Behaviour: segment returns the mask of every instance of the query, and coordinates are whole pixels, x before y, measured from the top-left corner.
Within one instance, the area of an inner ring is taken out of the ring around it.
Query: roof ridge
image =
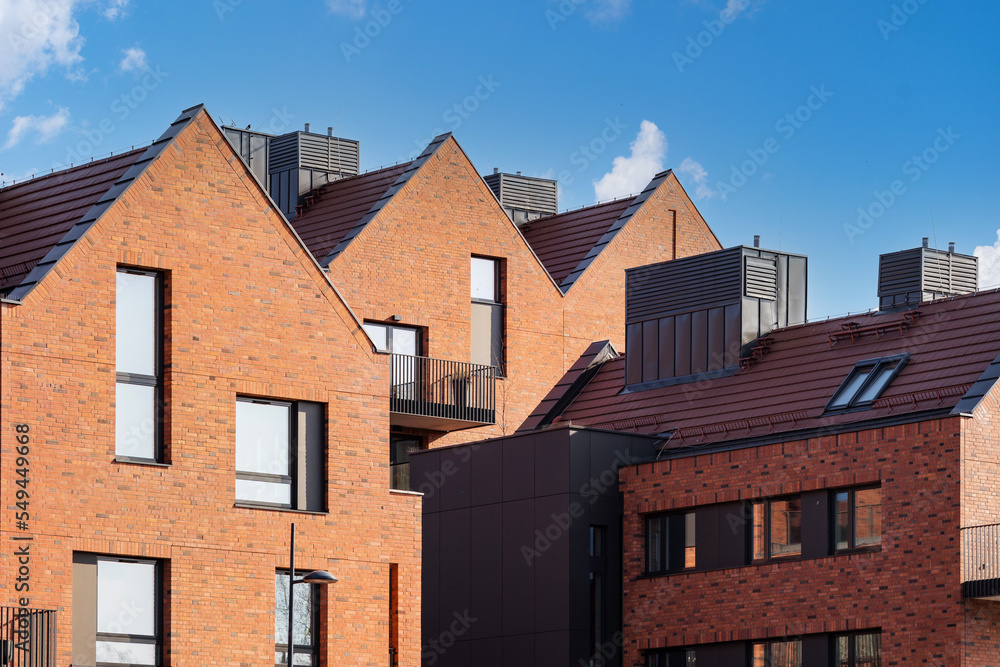
[[[0,192],[8,192],[14,188],[31,184],[36,184],[42,180],[64,175],[76,171],[96,166],[136,153],[146,150],[149,146],[145,146],[138,148],[133,148],[116,154],[111,154],[106,157],[99,159],[92,158],[89,162],[82,163],[45,174],[33,175],[18,182],[13,180],[10,185],[0,186]]]
[[[336,185],[349,182],[360,178],[373,176],[402,167],[407,169],[414,161],[410,161],[388,166],[366,172],[351,175],[325,183],[317,188],[312,188],[305,196],[305,202],[295,207],[297,215],[301,215],[312,207],[315,203],[321,199],[328,189]]]

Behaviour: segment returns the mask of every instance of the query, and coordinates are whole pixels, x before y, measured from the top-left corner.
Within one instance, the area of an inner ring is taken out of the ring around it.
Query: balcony
[[[964,598],[980,598],[1000,600],[1000,524],[987,525],[962,528],[962,589]]]
[[[447,432],[495,424],[496,382],[496,368],[489,366],[416,356],[391,354],[390,421],[391,425]]]
[[[0,606],[0,664],[15,667],[56,667],[56,611],[7,606]]]

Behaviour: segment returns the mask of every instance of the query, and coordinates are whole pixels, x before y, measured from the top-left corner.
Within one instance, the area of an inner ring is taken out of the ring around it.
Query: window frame
[[[409,480],[409,472],[410,461],[409,457],[412,452],[407,453],[406,461],[399,462],[396,447],[398,442],[410,440],[417,442],[417,447],[414,451],[420,451],[426,448],[426,442],[424,436],[390,432],[390,458],[389,462],[390,472],[390,489],[394,490],[411,491],[409,484],[406,488],[396,486],[397,478],[396,470],[403,466],[407,466],[406,478]]]
[[[102,662],[96,659],[96,642],[132,643],[148,645],[153,644],[155,653],[154,664],[158,666],[164,664],[163,655],[164,621],[163,616],[164,591],[163,580],[163,564],[162,560],[123,556],[77,553],[81,556],[92,556],[94,559],[95,603],[100,599],[100,586],[99,565],[100,561],[152,565],[154,569],[153,581],[154,603],[154,636],[122,633],[95,632],[95,666],[100,667],[129,667],[130,663]],[[97,612],[95,607],[95,626]]]
[[[907,352],[891,356],[867,359],[857,362],[842,382],[829,400],[825,407],[824,412],[846,412],[859,409],[866,409],[879,399],[905,366],[910,356]],[[842,406],[838,400],[860,374],[867,371],[867,377],[853,392],[853,394]],[[874,384],[877,378],[883,385],[872,398],[862,401],[858,399]],[[896,364],[886,375],[880,372],[884,367]]]
[[[780,561],[799,560],[803,559],[802,520],[802,494],[791,494],[769,498],[754,499],[750,503],[751,528],[749,532],[750,546],[750,564],[759,564],[771,561]],[[799,501],[799,548],[798,553],[772,554],[772,503],[788,501],[795,499]],[[755,509],[758,505],[763,507],[763,521],[761,529],[763,533],[764,556],[758,558],[755,546],[757,536],[755,530],[756,526]]]
[[[876,551],[881,550],[882,540],[882,533],[880,521],[879,542],[874,544],[862,545],[857,545],[857,493],[861,491],[874,490],[879,490],[879,498],[880,518],[882,505],[881,484],[859,486],[836,489],[830,490],[830,509],[831,513],[830,526],[831,532],[830,539],[831,545],[830,552],[834,555],[857,552]],[[837,539],[838,517],[837,496],[845,493],[847,494],[848,516],[848,547],[839,548]]]
[[[759,646],[764,648],[765,654],[763,658],[765,667],[772,667],[772,660],[771,651],[775,645],[782,644],[798,644],[798,665],[795,667],[803,667],[803,642],[801,637],[786,637],[763,640],[748,641],[748,663],[751,667],[755,667],[755,648]]]
[[[321,586],[314,584],[296,584],[306,587],[310,593],[311,612],[310,617],[310,631],[313,641],[313,645],[295,644],[295,657],[307,654],[313,656],[313,667],[320,665],[321,655],[320,625]],[[276,633],[274,647],[275,653],[284,653],[287,661],[288,644],[278,644]],[[288,569],[275,569],[275,577],[284,576],[290,580]],[[294,667],[284,663],[279,663],[276,655],[275,667]],[[275,602],[275,615],[277,620],[278,612],[278,600],[276,595]],[[287,611],[287,598],[283,601]],[[287,633],[287,617],[284,628]],[[304,570],[300,573],[305,574],[309,570]],[[294,587],[289,584],[290,589]]]
[[[164,378],[165,358],[164,351],[166,340],[164,332],[166,292],[166,277],[163,271],[124,265],[117,265],[116,270],[116,286],[115,313],[116,317],[115,338],[116,362],[116,387],[121,384],[153,388],[153,414],[154,428],[152,457],[135,456],[119,453],[116,433],[114,461],[144,464],[165,464],[164,423]],[[117,371],[117,361],[119,337],[117,324],[119,301],[117,293],[117,275],[122,274],[145,276],[154,278],[153,331],[153,354],[154,372],[153,376],[137,373],[123,372]],[[119,405],[116,397],[115,418],[117,426]]]
[[[423,352],[424,346],[424,327],[383,322],[369,320],[365,320],[362,325],[370,337],[370,333],[368,333],[368,327],[379,327],[385,329],[386,337],[386,349],[379,349],[373,340],[373,345],[375,352],[383,354],[402,354],[400,353],[392,352],[392,337],[393,331],[398,329],[407,330],[414,332],[416,340],[416,354],[411,356],[424,356]]]
[[[881,629],[870,629],[843,633],[832,633],[830,636],[830,663],[832,667],[840,667],[844,664],[840,662],[838,651],[838,641],[843,638],[848,640],[848,655],[847,660],[848,667],[858,667],[857,644],[857,639],[864,636],[875,635],[879,636],[879,652],[878,661],[881,666],[882,662],[882,646],[881,637],[882,633]]]
[[[491,327],[491,340],[490,344],[491,354],[491,361],[489,365],[496,369],[496,374],[499,379],[506,376],[506,307],[504,301],[506,291],[503,283],[504,271],[504,258],[473,254],[470,257],[470,296],[471,304],[487,305],[491,306],[491,312],[499,310],[498,318],[500,331],[498,333],[498,346],[494,349],[492,337],[493,331]],[[478,297],[472,296],[472,260],[490,261],[493,265],[493,299],[489,300]],[[470,330],[471,326],[472,314],[470,304]]]
[[[684,511],[649,514],[644,517],[645,534],[644,553],[644,576],[660,576],[695,571],[697,567],[697,546],[696,511],[692,508]],[[671,532],[683,533],[683,545],[673,551],[680,554],[680,566],[671,566]],[[658,525],[661,538],[657,549],[660,568],[655,570],[651,568],[652,556],[651,544],[653,528]],[[689,552],[693,557],[693,565],[687,565]],[[675,522],[681,522],[681,528],[671,527]]]

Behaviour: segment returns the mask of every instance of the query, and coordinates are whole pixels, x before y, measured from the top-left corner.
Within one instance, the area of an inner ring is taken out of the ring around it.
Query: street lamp
[[[332,584],[337,582],[337,578],[325,571],[314,571],[307,574],[297,581],[295,577],[295,526],[294,521],[291,525],[290,548],[290,567],[288,593],[288,640],[287,663],[289,667],[293,667],[294,647],[293,623],[294,619],[294,584]]]

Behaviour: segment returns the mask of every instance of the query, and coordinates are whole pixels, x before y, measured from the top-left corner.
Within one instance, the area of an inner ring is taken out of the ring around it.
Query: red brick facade
[[[401,665],[419,663],[420,498],[388,491],[388,364],[377,355],[339,295],[240,162],[207,114],[202,110],[20,305],[0,305],[0,488],[3,544],[19,536],[31,535],[30,593],[14,591],[18,565],[13,548],[3,548],[1,576],[8,601],[27,595],[33,608],[58,609],[59,665],[72,664],[73,554],[79,552],[164,559],[164,665],[274,665],[276,568],[288,567],[289,523],[297,523],[297,568],[330,570],[340,581],[323,593],[320,614],[321,664],[386,665],[391,632],[398,634]],[[234,414],[237,395],[320,402],[326,409],[326,512],[315,514],[234,507]],[[118,264],[162,271],[167,289],[165,332],[166,466],[115,462],[115,289]],[[17,450],[17,424],[30,428],[30,521],[28,531],[15,529]],[[390,621],[390,567],[398,566],[398,629]]]

